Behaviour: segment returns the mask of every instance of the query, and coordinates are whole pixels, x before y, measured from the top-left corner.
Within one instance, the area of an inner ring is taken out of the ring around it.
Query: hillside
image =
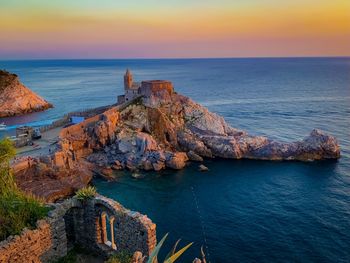
[[[23,85],[16,74],[12,74],[4,70],[0,70],[0,117],[7,117],[12,116],[23,115],[28,113],[42,111],[47,109],[53,107],[53,106],[41,97]]]

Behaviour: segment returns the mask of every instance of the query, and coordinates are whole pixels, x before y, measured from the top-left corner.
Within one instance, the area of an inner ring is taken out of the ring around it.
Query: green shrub
[[[121,251],[111,256],[105,263],[131,263],[132,261],[132,255],[124,251]]]
[[[82,201],[86,201],[86,200],[94,198],[96,196],[97,192],[96,193],[96,188],[92,186],[88,186],[83,188],[82,188],[77,191],[76,194],[77,199],[78,199]]]
[[[7,137],[6,139],[0,140],[0,195],[3,195],[8,193],[11,192],[17,191],[17,189],[14,178],[13,177],[10,168],[9,161],[14,157],[16,153],[12,143]]]
[[[49,209],[45,206],[43,201],[29,194],[22,192],[16,185],[13,174],[10,169],[9,161],[16,154],[11,142],[8,139],[0,140],[0,240],[6,239],[10,235],[18,234],[26,227],[31,229],[35,228],[37,220],[46,216]]]
[[[34,197],[23,194],[14,193],[13,195],[0,196],[0,241],[11,235],[19,234],[25,227],[32,229],[36,227],[36,221],[46,216],[50,208],[44,206],[42,202]]]

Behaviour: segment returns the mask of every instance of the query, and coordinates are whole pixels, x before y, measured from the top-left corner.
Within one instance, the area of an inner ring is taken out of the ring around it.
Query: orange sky
[[[188,57],[229,57],[282,56],[350,56],[350,0],[305,0],[283,1],[261,0],[186,0],[169,1],[151,0],[136,0],[123,2],[118,0],[102,0],[98,1],[86,0],[67,1],[17,0],[8,1],[0,0],[0,59],[43,58],[153,58]]]

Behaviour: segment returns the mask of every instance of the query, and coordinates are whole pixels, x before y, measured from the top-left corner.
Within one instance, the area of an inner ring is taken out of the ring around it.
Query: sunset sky
[[[350,0],[183,0],[62,0],[58,1],[30,0],[0,0],[0,59],[63,58],[164,58],[199,57],[239,57],[322,56],[350,56]]]

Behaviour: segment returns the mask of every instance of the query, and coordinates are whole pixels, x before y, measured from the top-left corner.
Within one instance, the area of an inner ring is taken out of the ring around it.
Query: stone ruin
[[[156,245],[156,226],[148,217],[137,212],[131,211],[111,199],[99,195],[92,199],[84,201],[80,201],[74,197],[66,200],[61,203],[53,204],[54,209],[49,212],[48,217],[37,222],[37,228],[34,230],[24,229],[20,235],[11,236],[0,243],[0,263],[18,262],[50,262],[66,255],[75,244],[105,258],[118,251],[122,251],[133,254],[137,251],[147,257]]]

